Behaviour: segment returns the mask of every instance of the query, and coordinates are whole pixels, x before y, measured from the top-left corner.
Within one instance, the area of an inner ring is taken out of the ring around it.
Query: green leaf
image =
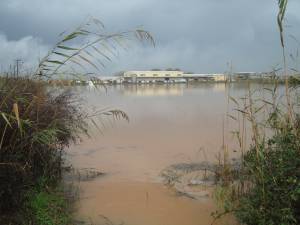
[[[3,118],[10,127],[12,128],[12,127],[7,117],[6,117],[5,113],[1,113],[1,114]]]
[[[107,60],[112,61],[107,55],[103,53],[94,46],[91,47],[99,54],[106,58]]]
[[[234,102],[238,107],[239,105],[239,104],[237,100],[231,96],[229,96],[229,99]]]
[[[74,32],[66,36],[62,41],[63,42],[65,42],[73,39],[81,35],[89,35],[87,33],[79,31],[75,31],[77,32]]]
[[[86,50],[83,51],[92,58],[94,58],[94,57],[91,53]]]
[[[79,58],[80,56],[80,58],[88,63],[98,70],[100,69],[95,65],[95,64],[85,57],[81,55],[78,55]]]
[[[103,28],[104,28],[104,24],[99,20],[97,18],[93,18],[93,22],[98,25],[99,25]]]
[[[249,114],[249,113],[243,110],[237,109],[235,109],[235,110],[240,112],[244,114]]]
[[[256,109],[255,109],[254,113],[256,113],[262,110],[265,106],[266,105],[262,105],[262,106]]]
[[[63,63],[57,60],[47,60],[46,62],[57,64],[58,64],[62,65]]]
[[[269,105],[273,105],[273,103],[266,100],[263,100],[261,101]]]
[[[74,32],[70,34],[65,37],[64,38],[62,41],[63,42],[65,42],[73,39],[77,37],[78,35],[78,33],[76,32]]]
[[[229,114],[227,116],[236,121],[237,121],[237,118]]]
[[[57,48],[60,48],[66,50],[80,50],[78,48],[74,48],[66,46],[58,45]]]
[[[83,69],[85,69],[85,67],[73,58],[71,58],[70,61],[76,64],[82,68]]]
[[[68,58],[72,57],[68,55],[60,52],[52,52],[55,54]]]

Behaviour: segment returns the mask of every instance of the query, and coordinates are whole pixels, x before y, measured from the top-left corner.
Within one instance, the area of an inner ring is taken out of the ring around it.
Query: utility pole
[[[16,76],[18,77],[19,76],[19,72],[22,64],[24,62],[20,59],[17,59],[15,60],[16,64]]]
[[[231,59],[230,66],[230,82],[232,82],[233,70],[233,66],[232,61]]]
[[[233,79],[232,80],[233,74],[233,69],[232,60],[229,62],[227,62],[228,71],[227,72],[227,80],[230,84],[231,83]]]

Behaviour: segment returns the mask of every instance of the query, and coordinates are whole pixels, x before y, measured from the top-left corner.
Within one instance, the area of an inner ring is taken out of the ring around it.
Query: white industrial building
[[[132,83],[150,83],[169,82],[177,82],[181,81],[184,82],[183,77],[183,72],[181,71],[128,71],[126,72],[125,72],[123,77],[125,82]]]
[[[191,81],[209,81],[222,82],[226,81],[226,78],[224,74],[193,74],[185,73],[182,71],[128,71],[124,73],[123,77],[125,82],[130,83],[185,83]]]
[[[221,82],[225,82],[226,80],[226,75],[222,74],[197,74],[191,73],[193,74],[183,74],[183,78],[184,78],[188,81],[208,81]]]

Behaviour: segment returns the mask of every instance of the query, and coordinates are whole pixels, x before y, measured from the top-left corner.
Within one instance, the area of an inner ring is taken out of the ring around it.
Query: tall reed
[[[230,212],[234,213],[241,224],[253,225],[260,224],[264,225],[277,224],[293,224],[295,225],[300,223],[300,175],[300,125],[300,114],[298,90],[299,86],[296,82],[292,89],[289,85],[285,48],[283,23],[287,7],[288,0],[278,0],[279,11],[277,17],[283,56],[284,72],[285,82],[283,97],[279,85],[278,78],[274,77],[273,82],[273,86],[269,88],[262,86],[261,90],[251,90],[249,85],[247,96],[239,100],[245,103],[241,108],[238,99],[231,98],[234,104],[238,105],[237,112],[244,118],[250,126],[251,136],[251,141],[250,146],[246,149],[242,143],[239,135],[244,129],[236,131],[241,152],[241,165],[238,177],[230,181],[231,185],[225,185],[220,188],[225,190],[227,194],[223,200],[223,204],[224,212],[215,214],[214,215],[216,219],[225,214]],[[260,96],[253,95],[258,91],[260,92]],[[285,98],[285,105],[282,101],[281,97]]]
[[[45,57],[42,58],[34,75],[40,78],[52,79],[55,77],[64,77],[68,75],[81,79],[90,74],[94,74],[94,72],[101,72],[101,68],[105,68],[106,63],[110,61],[117,56],[119,49],[129,49],[129,41],[135,40],[149,43],[154,46],[156,46],[154,40],[150,33],[141,29],[136,29],[122,32],[112,33],[107,33],[104,24],[94,17],[89,17],[87,20],[72,31],[68,33],[63,32],[60,36],[58,41],[48,53]]]

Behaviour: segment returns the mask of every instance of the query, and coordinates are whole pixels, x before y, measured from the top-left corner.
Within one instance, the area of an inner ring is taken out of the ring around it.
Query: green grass
[[[68,201],[64,196],[63,192],[59,189],[51,190],[44,190],[38,191],[34,191],[29,194],[27,205],[27,209],[31,215],[31,220],[33,224],[40,225],[66,225],[71,223],[71,214],[69,211],[70,207]]]

